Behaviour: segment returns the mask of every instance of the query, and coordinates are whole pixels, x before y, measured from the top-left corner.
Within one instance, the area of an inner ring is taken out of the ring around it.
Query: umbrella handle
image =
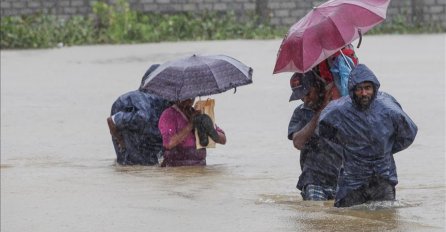
[[[359,41],[357,47],[358,49],[360,47],[362,40],[362,33],[360,29],[358,29],[359,39]]]

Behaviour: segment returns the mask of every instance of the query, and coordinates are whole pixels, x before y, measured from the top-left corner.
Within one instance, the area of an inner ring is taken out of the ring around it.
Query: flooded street
[[[211,41],[131,45],[70,47],[58,49],[1,51],[1,232],[28,231],[44,232],[69,231],[215,231],[266,231],[445,231],[446,188],[445,177],[445,124],[446,34],[434,35],[384,36],[364,36],[360,50],[356,49],[360,63],[365,63],[377,76],[381,83],[381,90],[392,94],[418,126],[418,136],[408,149],[394,155],[400,183],[396,186],[396,202],[378,202],[345,209],[333,208],[333,202],[304,202],[295,186],[300,173],[299,153],[287,138],[287,125],[294,109],[300,102],[289,102],[289,74],[271,75],[281,40],[253,41]],[[253,84],[213,96],[216,100],[216,123],[227,133],[227,145],[208,150],[207,167],[162,168],[137,166],[125,167],[115,164],[115,155],[106,121],[112,104],[119,95],[138,88],[143,74],[151,64],[195,54],[203,55],[225,54],[236,58],[254,69]]]

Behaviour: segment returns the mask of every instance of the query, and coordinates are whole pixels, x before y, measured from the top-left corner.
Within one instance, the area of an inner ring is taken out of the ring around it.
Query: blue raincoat
[[[126,145],[126,149],[120,149],[114,139],[113,142],[117,157],[117,163],[125,165],[132,165],[136,164],[145,165],[151,165],[158,164],[158,157],[161,153],[162,149],[162,138],[158,126],[159,117],[164,110],[171,105],[168,101],[147,93],[140,87],[140,89],[123,94],[112,104],[111,115],[114,116],[114,122],[117,128],[121,133],[124,141]],[[143,78],[142,84],[145,78],[157,67],[152,66],[146,73]]]
[[[398,183],[396,167],[393,155],[411,145],[414,140],[417,133],[417,127],[409,117],[402,109],[399,103],[391,95],[379,91],[380,84],[375,75],[364,65],[360,64],[352,71],[349,82],[349,95],[332,102],[323,110],[319,119],[318,127],[316,131],[321,136],[322,140],[338,147],[342,152],[343,160],[341,169],[339,175],[336,197],[336,202],[344,198],[351,191],[355,190],[368,183],[368,180],[375,176],[387,181],[394,186]],[[354,87],[358,84],[368,80],[373,83],[375,87],[375,93],[368,109],[360,110],[359,106],[353,101]]]

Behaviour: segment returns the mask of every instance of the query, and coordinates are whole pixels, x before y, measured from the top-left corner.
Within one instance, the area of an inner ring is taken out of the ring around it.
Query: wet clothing
[[[194,131],[192,131],[185,139],[174,148],[169,150],[165,149],[163,153],[164,161],[164,166],[197,166],[206,165],[206,148],[196,149],[196,140]],[[188,123],[188,119],[175,104],[173,106],[166,109],[162,114],[160,118],[158,126],[161,133],[164,147],[166,147],[169,143],[172,137],[186,127]],[[220,128],[216,127],[216,130],[222,133],[224,133]]]
[[[181,166],[206,166],[206,148],[197,149],[194,147],[176,147],[169,150],[165,149],[163,154],[164,160],[162,166],[168,166],[172,167]]]
[[[303,199],[304,200],[321,201],[330,200],[334,199],[336,191],[336,187],[325,187],[317,185],[316,185],[309,184],[305,186],[301,192],[301,195]]]
[[[338,174],[342,159],[340,153],[331,151],[336,147],[329,147],[328,145],[322,148],[319,144],[320,139],[318,135],[314,134],[305,145],[303,149],[300,152],[300,161],[301,173],[296,187],[302,191],[308,184],[320,186],[322,188],[336,188]],[[289,123],[288,130],[288,139],[292,140],[293,133],[298,132],[308,124],[312,118],[315,112],[302,104],[296,108]]]
[[[365,203],[369,201],[376,201],[395,200],[395,186],[387,180],[383,179],[378,176],[372,176],[367,182],[367,183],[363,185],[358,189],[348,192],[347,196],[335,202],[335,207],[349,207],[351,206]]]
[[[322,144],[326,143],[335,144],[342,149],[337,149],[343,156],[343,161],[339,176],[335,204],[344,200],[351,192],[370,185],[370,181],[374,176],[380,181],[385,181],[394,186],[398,183],[396,167],[393,154],[407,148],[414,140],[417,133],[417,127],[393,97],[386,93],[379,91],[379,83],[375,75],[364,65],[360,64],[353,69],[351,75],[349,83],[349,95],[329,103],[320,115],[318,127],[315,132],[321,136]],[[356,85],[365,81],[373,82],[375,93],[368,109],[361,109],[354,100],[354,89]]]
[[[117,157],[117,163],[124,165],[133,165],[137,164],[144,165],[151,165],[158,164],[158,156],[162,150],[162,138],[158,128],[158,121],[161,114],[170,104],[168,101],[154,96],[140,90],[135,90],[121,95],[112,105],[111,113],[115,126],[122,135],[125,145],[125,149],[119,148],[115,139],[113,139],[113,143]]]

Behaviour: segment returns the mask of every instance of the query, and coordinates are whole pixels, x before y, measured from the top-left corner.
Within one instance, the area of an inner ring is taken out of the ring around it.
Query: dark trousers
[[[334,206],[337,207],[348,207],[365,203],[369,201],[376,201],[395,200],[395,186],[391,184],[386,180],[376,176],[373,176],[368,182],[358,189],[352,191],[348,193],[345,197],[341,199],[337,199]]]

